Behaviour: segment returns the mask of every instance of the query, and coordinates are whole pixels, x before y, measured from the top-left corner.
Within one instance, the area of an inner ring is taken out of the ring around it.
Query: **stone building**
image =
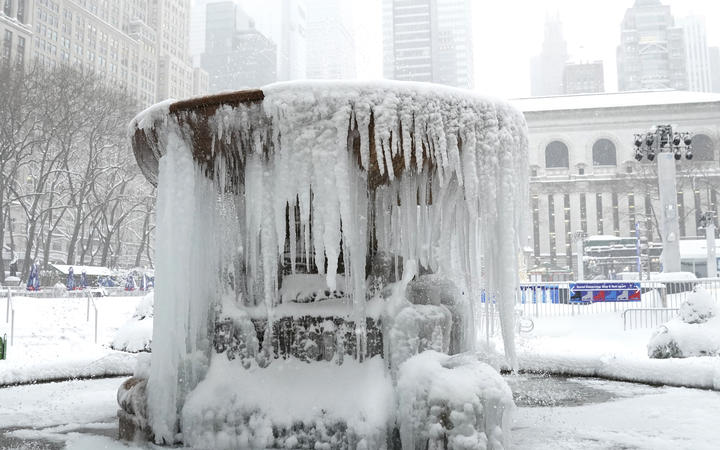
[[[531,249],[530,265],[554,267],[559,272],[577,272],[576,248],[572,241],[575,232],[581,232],[588,236],[636,237],[635,224],[639,226],[642,237],[647,239],[651,248],[659,245],[655,214],[658,203],[656,165],[644,159],[639,162],[634,159],[633,134],[647,132],[653,125],[672,124],[676,131],[687,131],[694,135],[692,160],[681,159],[677,163],[678,174],[677,183],[681,238],[705,237],[696,217],[706,210],[718,211],[717,201],[720,179],[718,144],[720,140],[720,95],[677,91],[643,91],[638,92],[599,94],[520,99],[512,103],[524,112],[529,127],[531,180],[530,206],[527,218],[533,229],[524,244]],[[629,269],[625,267],[614,267],[615,272]]]
[[[29,60],[31,47],[32,35],[32,30],[33,2],[28,0],[3,0],[0,12],[0,63],[7,64],[11,63],[23,65]]]

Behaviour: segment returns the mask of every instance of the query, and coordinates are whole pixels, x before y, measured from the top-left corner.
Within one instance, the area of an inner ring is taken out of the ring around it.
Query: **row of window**
[[[617,152],[615,144],[611,140],[604,138],[596,140],[592,147],[592,162],[593,166],[617,166]],[[556,140],[549,143],[545,148],[545,168],[569,168],[569,149],[565,143]],[[692,146],[693,160],[700,161],[713,161],[715,158],[715,145],[712,139],[708,136],[704,134],[698,134],[693,136],[692,141]]]
[[[627,210],[620,211],[620,202],[624,202],[618,193],[611,193],[611,205],[604,204],[604,197],[602,193],[589,194],[579,193],[580,211],[580,230],[575,230],[571,228],[570,201],[570,194],[565,193],[563,197],[563,215],[562,230],[556,230],[556,211],[554,195],[544,195],[547,205],[547,211],[540,211],[540,194],[532,194],[531,201],[533,228],[533,252],[536,257],[541,257],[541,250],[540,219],[542,214],[548,226],[549,250],[551,260],[556,261],[558,250],[556,236],[558,232],[565,235],[565,253],[568,259],[573,255],[571,246],[573,231],[581,231],[588,235],[588,219],[594,220],[596,227],[595,233],[599,235],[634,236],[636,223],[647,220],[653,215],[650,196],[636,195],[632,193],[622,194],[627,199]],[[701,211],[705,208],[710,211],[717,213],[717,192],[713,189],[708,193],[707,204],[703,206],[699,189],[695,189],[690,204],[686,206],[684,193],[680,190],[677,194],[677,206],[680,237],[686,237],[691,235],[700,236],[704,234],[700,219]],[[695,213],[695,229],[688,229],[686,210],[689,206]],[[594,217],[588,218],[587,209],[587,203],[592,201],[596,204]],[[648,227],[644,232],[646,236],[651,242],[654,238],[652,227]],[[621,215],[629,219],[624,223],[628,228],[621,227]],[[637,208],[638,203],[644,206],[644,213],[638,213]]]

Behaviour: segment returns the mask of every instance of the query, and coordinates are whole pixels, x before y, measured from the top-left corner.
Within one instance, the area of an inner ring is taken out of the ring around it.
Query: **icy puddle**
[[[541,374],[519,374],[517,375],[508,375],[504,377],[512,389],[514,401],[518,407],[544,407],[577,406],[593,403],[600,403],[619,398],[651,393],[659,390],[657,388],[639,384],[616,382],[592,378],[574,378]]]

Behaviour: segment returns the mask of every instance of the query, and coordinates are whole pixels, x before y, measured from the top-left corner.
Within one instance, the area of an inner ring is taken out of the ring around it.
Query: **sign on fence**
[[[569,286],[571,303],[617,302],[640,301],[641,297],[640,282],[599,282],[595,283],[589,282],[581,282],[579,283],[570,283]]]

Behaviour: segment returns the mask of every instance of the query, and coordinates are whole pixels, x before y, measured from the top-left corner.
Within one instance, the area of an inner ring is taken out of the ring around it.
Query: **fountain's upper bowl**
[[[512,154],[523,156],[528,148],[523,115],[503,100],[478,95],[470,91],[434,84],[390,81],[372,82],[342,81],[301,81],[271,84],[260,89],[231,92],[179,101],[167,100],[151,107],[136,116],[130,124],[130,134],[136,159],[145,177],[153,184],[157,184],[159,160],[166,151],[168,134],[174,133],[188,144],[196,161],[204,166],[208,177],[214,177],[219,156],[224,160],[223,168],[231,173],[229,184],[243,183],[242,171],[245,159],[252,154],[269,156],[277,152],[308,152],[308,158],[319,152],[335,152],[341,149],[349,151],[360,169],[368,173],[368,186],[372,188],[389,183],[406,171],[430,171],[442,177],[463,176],[469,165],[478,166],[487,158],[497,158],[499,148],[515,148]]]

